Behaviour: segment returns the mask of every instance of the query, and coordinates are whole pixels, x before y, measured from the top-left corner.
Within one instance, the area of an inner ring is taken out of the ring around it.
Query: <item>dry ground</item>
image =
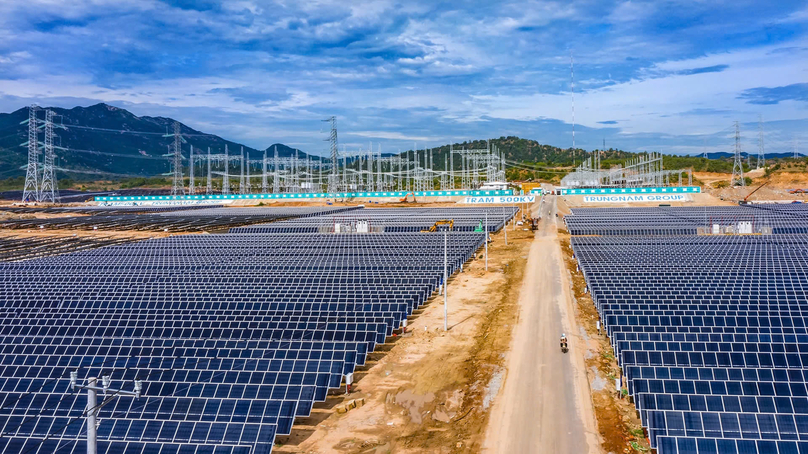
[[[489,250],[489,272],[484,271],[483,251],[478,251],[477,259],[466,264],[464,271],[449,281],[449,332],[443,332],[443,297],[436,297],[411,318],[407,333],[380,347],[384,352],[369,355],[374,360],[359,373],[351,396],[334,396],[308,420],[298,420],[292,436],[278,439],[278,452],[330,453],[456,453],[479,452],[488,418],[487,407],[498,389],[497,372],[501,370],[515,320],[517,295],[524,272],[527,251],[533,238],[532,232],[511,228],[507,231],[509,244],[505,245],[503,232],[494,235]],[[339,415],[332,407],[342,401],[364,397],[364,405]]]
[[[626,399],[617,398],[615,379],[622,378],[620,370],[607,337],[597,333],[596,324],[599,316],[589,293],[584,292],[586,283],[582,273],[576,271],[576,265],[570,245],[570,235],[563,229],[559,229],[558,235],[564,257],[564,261],[571,277],[576,309],[576,316],[579,328],[585,331],[587,351],[585,360],[591,389],[591,393],[603,449],[606,453],[619,453],[642,452],[649,450],[649,444],[641,426],[634,405]]]

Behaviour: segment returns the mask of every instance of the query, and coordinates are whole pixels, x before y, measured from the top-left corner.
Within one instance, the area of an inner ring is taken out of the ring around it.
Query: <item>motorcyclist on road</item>
[[[563,333],[561,334],[560,343],[560,347],[563,349],[567,347],[567,339],[565,333]]]

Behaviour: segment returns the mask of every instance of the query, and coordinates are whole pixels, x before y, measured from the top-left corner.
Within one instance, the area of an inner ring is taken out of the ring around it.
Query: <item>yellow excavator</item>
[[[439,225],[447,225],[449,226],[449,230],[453,230],[453,220],[438,220],[438,221],[428,229],[426,230],[421,230],[422,233],[429,233],[437,231]]]

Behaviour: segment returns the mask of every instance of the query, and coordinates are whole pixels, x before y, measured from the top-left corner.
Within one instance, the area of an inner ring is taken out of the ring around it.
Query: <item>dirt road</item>
[[[585,368],[583,353],[585,346],[575,322],[574,309],[557,235],[556,196],[547,196],[542,211],[542,220],[529,253],[526,275],[520,294],[519,321],[515,329],[512,346],[506,362],[507,369],[504,387],[494,401],[484,447],[485,453],[601,453],[600,445]],[[561,354],[558,340],[563,331],[569,339],[570,353]]]

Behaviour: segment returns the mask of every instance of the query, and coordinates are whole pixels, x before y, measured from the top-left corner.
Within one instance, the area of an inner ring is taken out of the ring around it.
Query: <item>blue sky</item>
[[[338,116],[340,142],[350,149],[380,144],[386,152],[480,138],[516,135],[563,147],[571,146],[570,52],[575,59],[575,145],[591,150],[603,144],[631,151],[656,150],[674,154],[732,150],[735,119],[741,123],[744,150],[757,152],[758,116],[763,118],[768,152],[791,151],[795,142],[808,155],[808,5],[803,1],[559,1],[446,2],[436,1],[235,1],[6,0],[0,4],[0,111],[8,112],[33,102],[64,107],[104,102],[129,109],[137,115],[168,115],[198,129],[260,148],[279,141],[318,154],[326,151],[324,117]]]

